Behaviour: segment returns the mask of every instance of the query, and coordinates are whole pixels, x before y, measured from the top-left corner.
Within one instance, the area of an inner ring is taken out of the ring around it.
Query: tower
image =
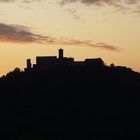
[[[31,59],[27,59],[27,69],[31,69],[31,64],[32,66],[31,62]]]
[[[60,48],[59,51],[59,55],[58,57],[61,61],[63,58],[63,49]]]

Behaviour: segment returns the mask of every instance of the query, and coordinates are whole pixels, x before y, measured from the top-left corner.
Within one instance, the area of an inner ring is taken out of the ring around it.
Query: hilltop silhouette
[[[130,140],[140,139],[140,74],[127,67],[116,66],[113,64],[106,66],[101,58],[86,59],[85,61],[74,61],[74,58],[68,58],[64,57],[62,48],[61,50],[60,48],[58,58],[55,56],[40,56],[36,58],[36,64],[32,64],[30,59],[27,59],[27,66],[23,72],[18,68],[4,76],[0,80],[0,130],[0,135],[2,139],[17,140],[64,140],[75,140],[79,139],[84,140],[125,140],[123,139]]]

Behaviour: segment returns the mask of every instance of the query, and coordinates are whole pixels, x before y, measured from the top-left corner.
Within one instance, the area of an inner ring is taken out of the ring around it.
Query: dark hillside
[[[140,78],[140,74],[135,72],[130,69],[123,67],[100,67],[96,68],[91,66],[69,66],[65,67],[61,67],[48,69],[47,71],[41,72],[34,71],[22,72],[18,69],[16,69],[12,72],[7,74],[7,76],[0,79],[1,90],[0,95],[0,133],[5,139],[14,140],[45,140],[60,140],[64,139],[68,140],[79,139],[88,140],[86,139],[99,140],[109,140],[140,139]]]

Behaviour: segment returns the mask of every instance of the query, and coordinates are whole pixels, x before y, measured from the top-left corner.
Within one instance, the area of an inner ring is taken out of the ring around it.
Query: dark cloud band
[[[86,41],[70,39],[62,38],[53,38],[53,37],[32,32],[29,27],[18,25],[10,25],[2,23],[0,23],[0,42],[21,43],[36,43],[50,45],[57,45],[74,46],[78,46],[89,47],[94,48],[94,47],[106,49],[114,51],[117,51],[120,50],[116,47],[112,45],[110,45],[103,43],[95,43],[91,41]]]
[[[127,4],[135,4],[139,3],[139,0],[61,0],[60,4],[61,2],[61,4],[72,3],[78,2],[83,3],[88,5],[92,5],[90,4],[94,5],[98,4],[96,5],[100,4],[102,5],[103,4],[114,5],[115,6],[124,4],[122,3]]]

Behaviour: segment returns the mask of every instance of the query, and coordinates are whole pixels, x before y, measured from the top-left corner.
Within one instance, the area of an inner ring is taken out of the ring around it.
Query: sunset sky
[[[35,57],[45,55],[57,55],[57,51],[59,48],[63,48],[65,52],[65,56],[69,57],[73,57],[77,60],[83,60],[86,58],[92,58],[101,57],[107,65],[113,63],[116,65],[118,65],[130,67],[134,70],[140,72],[140,0],[0,0],[0,75],[6,74],[8,72],[12,70],[16,67],[23,69],[25,67],[27,58],[31,58],[33,63],[35,63]]]

